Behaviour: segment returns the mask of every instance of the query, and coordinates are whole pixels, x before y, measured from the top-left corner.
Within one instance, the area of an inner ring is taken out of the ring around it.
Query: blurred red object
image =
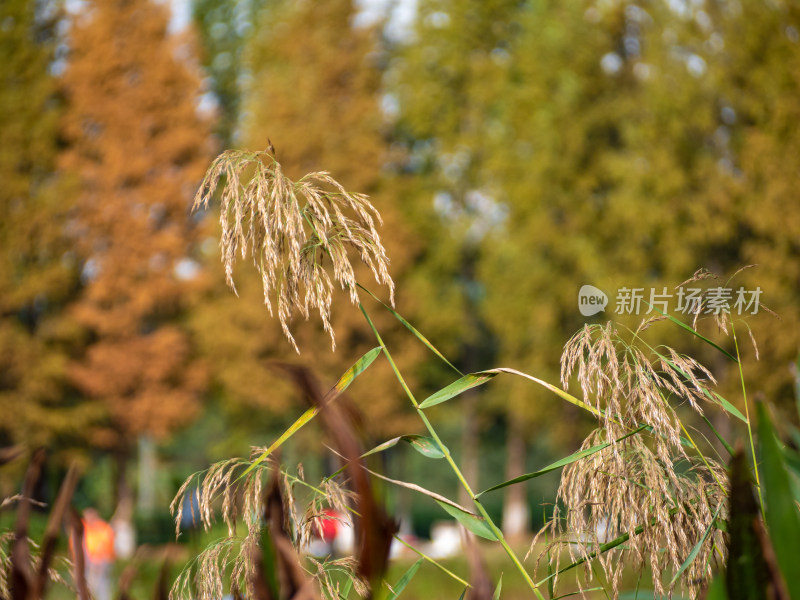
[[[335,510],[329,508],[324,510],[321,516],[316,517],[316,533],[322,541],[329,543],[334,540],[338,532],[340,524],[340,518],[338,514]]]

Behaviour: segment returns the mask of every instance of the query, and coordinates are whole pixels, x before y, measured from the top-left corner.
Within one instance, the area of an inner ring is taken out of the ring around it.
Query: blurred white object
[[[114,534],[114,551],[116,557],[125,560],[132,558],[136,550],[136,532],[133,523],[133,506],[130,498],[124,498],[120,503],[110,521]]]
[[[431,528],[431,540],[426,553],[433,558],[449,558],[458,555],[461,551],[462,544],[458,524],[454,521],[435,521]]]
[[[333,541],[333,548],[335,556],[345,556],[353,554],[355,547],[355,539],[352,520],[349,515],[340,516],[340,520],[336,535]]]
[[[389,555],[390,559],[395,559],[407,555],[414,555],[415,553],[404,544],[394,537],[391,544]],[[412,532],[402,533],[402,526],[401,528],[401,533],[398,533],[398,537],[400,538],[410,545],[416,547],[419,545],[419,541]]]

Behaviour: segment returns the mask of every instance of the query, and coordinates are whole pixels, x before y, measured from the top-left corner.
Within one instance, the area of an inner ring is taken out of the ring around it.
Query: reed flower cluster
[[[222,178],[220,221],[222,231],[220,245],[227,283],[236,291],[233,276],[234,266],[239,255],[244,259],[250,254],[254,264],[261,276],[265,303],[272,315],[274,301],[283,331],[295,350],[299,350],[289,326],[296,313],[308,319],[311,311],[316,309],[335,349],[335,337],[330,321],[335,280],[348,293],[354,305],[359,302],[355,272],[347,252],[354,251],[373,274],[377,282],[388,286],[393,304],[394,284],[388,270],[389,261],[376,228],[382,219],[366,195],[348,192],[326,172],[309,173],[297,181],[291,181],[283,172],[280,164],[270,152],[229,150],[219,155],[210,166],[195,197],[193,209],[207,208]],[[333,280],[326,269],[329,263],[332,269]]]
[[[709,370],[692,358],[681,354],[667,346],[651,351],[652,359],[636,345],[626,342],[610,322],[606,325],[586,325],[566,343],[561,362],[561,383],[567,391],[572,376],[576,375],[586,402],[594,406],[601,416],[601,424],[611,441],[644,424],[652,427],[657,456],[666,462],[673,450],[683,453],[681,441],[681,424],[676,414],[674,405],[687,402],[698,414],[703,414],[702,404],[714,396],[709,387],[717,382]]]
[[[230,569],[230,579],[241,591],[250,592],[254,564],[249,559],[254,548],[258,546],[263,525],[259,509],[265,479],[276,466],[272,461],[266,461],[243,478],[239,477],[250,463],[240,458],[235,458],[217,462],[204,472],[194,474],[185,481],[176,495],[170,507],[176,523],[176,535],[179,535],[186,507],[191,511],[192,521],[201,524],[208,532],[215,521],[220,500],[219,513],[228,529],[228,535],[207,547],[192,562],[193,567],[186,568],[176,580],[170,593],[171,598],[197,598],[201,600],[209,600],[222,597],[227,593],[223,584]],[[246,530],[244,536],[237,534],[237,522],[241,519]]]
[[[253,588],[256,565],[252,558],[260,549],[265,533],[263,503],[271,481],[280,476],[281,482],[277,487],[282,498],[283,512],[282,526],[293,548],[301,552],[308,547],[314,536],[318,535],[320,519],[329,517],[329,509],[345,515],[353,501],[353,493],[336,478],[327,478],[314,487],[305,481],[302,465],[298,465],[296,476],[290,474],[271,456],[262,461],[257,460],[267,448],[253,448],[250,459],[236,458],[217,462],[204,471],[193,474],[182,484],[171,505],[178,535],[188,506],[193,520],[209,531],[219,517],[228,528],[227,536],[213,542],[202,551],[186,566],[173,584],[170,594],[171,600],[212,600],[226,595],[225,582],[230,581],[231,588],[244,593],[246,597],[257,597]],[[328,559],[322,562],[309,559],[316,569],[311,575],[320,591],[328,592],[328,597],[336,598],[340,583],[332,576],[332,572],[344,573],[360,597],[367,596],[369,589],[367,583],[358,576],[355,561],[351,556],[336,560]],[[315,492],[310,500],[296,497],[295,489],[297,485]]]
[[[707,368],[669,348],[651,349],[652,359],[638,347],[623,340],[611,324],[587,326],[567,343],[562,358],[562,383],[566,389],[575,374],[586,401],[598,410],[600,425],[584,442],[582,451],[608,443],[608,447],[564,468],[558,494],[558,504],[547,531],[555,537],[543,555],[558,564],[565,545],[572,560],[585,560],[586,579],[591,581],[590,559],[595,556],[617,596],[624,566],[642,570],[648,563],[652,571],[653,588],[658,596],[671,592],[676,582],[664,584],[664,574],[677,571],[702,539],[696,558],[683,575],[683,582],[694,597],[710,574],[710,559],[715,547],[723,553],[725,545],[711,523],[726,516],[727,480],[724,467],[710,459],[687,452],[681,424],[674,407],[683,402],[702,415],[702,404],[714,397],[708,386],[715,382]],[[602,546],[627,535],[625,543],[609,549]],[[713,528],[713,535],[705,536]]]

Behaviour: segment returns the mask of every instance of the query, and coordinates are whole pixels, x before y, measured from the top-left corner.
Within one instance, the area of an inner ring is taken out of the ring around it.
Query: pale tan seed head
[[[558,494],[559,505],[548,527],[548,534],[553,540],[546,548],[555,570],[565,551],[570,561],[589,558],[604,544],[624,534],[631,534],[625,544],[599,555],[597,561],[611,585],[614,598],[619,594],[623,566],[640,571],[649,566],[652,571],[653,587],[659,597],[673,591],[664,586],[665,576],[676,571],[692,551],[714,519],[726,516],[725,493],[714,484],[716,479],[724,481],[724,470],[713,462],[708,466],[697,461],[686,462],[685,458],[673,458],[667,463],[657,456],[645,438],[634,436],[565,468]],[[710,577],[709,558],[715,544],[724,549],[719,534],[714,534],[702,545],[696,559],[681,580],[693,597],[702,583]],[[598,429],[582,444],[584,449],[607,441],[604,429]],[[584,583],[590,582],[594,574],[587,564],[584,573]],[[676,469],[679,462],[684,463],[680,469]]]
[[[359,301],[356,277],[349,253],[355,252],[379,283],[388,286],[392,305],[394,301],[394,283],[388,271],[389,260],[376,228],[381,219],[378,212],[365,195],[348,192],[326,172],[310,173],[295,182],[285,176],[280,165],[270,153],[227,150],[213,161],[195,197],[193,209],[207,208],[222,178],[226,180],[221,193],[220,223],[222,228],[220,247],[227,283],[236,291],[233,276],[236,258],[250,255],[261,277],[265,304],[272,315],[274,302],[283,331],[295,350],[299,351],[289,325],[298,313],[308,320],[311,311],[317,311],[335,349],[335,338],[331,322],[334,282],[348,292],[354,305]]]
[[[256,460],[267,448],[254,448],[249,460],[239,458],[222,461],[187,478],[170,506],[179,528],[185,505],[194,503],[185,501],[189,495],[200,506],[197,515],[207,532],[219,515],[228,528],[227,535],[206,547],[178,576],[170,592],[170,600],[212,600],[228,594],[227,583],[247,597],[254,597],[252,586],[254,569],[253,552],[260,546],[264,532],[263,511],[263,486],[278,473],[283,474],[284,526],[295,549],[301,551],[309,545],[320,516],[328,516],[324,509],[332,508],[341,515],[346,515],[354,501],[352,492],[339,479],[325,479],[313,487],[304,482],[302,465],[298,466],[296,477],[282,469],[272,456],[260,462]],[[336,581],[330,576],[333,570],[353,580],[353,587],[362,597],[368,594],[366,583],[357,576],[356,559],[350,558],[320,563],[315,579],[321,592],[336,590]],[[297,498],[296,487],[302,492],[315,491],[312,498]]]
[[[714,401],[709,386],[715,383],[711,373],[696,361],[667,347],[644,350],[623,338],[611,324],[586,326],[567,343],[562,357],[562,383],[565,389],[576,375],[585,400],[599,411],[599,428],[584,441],[583,449],[609,442],[610,446],[564,468],[558,494],[559,503],[548,529],[548,561],[557,565],[565,551],[573,561],[591,556],[602,544],[628,532],[632,537],[623,545],[596,558],[617,597],[623,565],[628,564],[640,569],[652,568],[654,589],[659,596],[672,591],[664,586],[664,576],[678,569],[711,524],[715,515],[724,516],[726,496],[724,469],[711,460],[704,462],[688,454],[681,441],[681,426],[674,407],[685,402],[702,414],[701,403]],[[718,534],[710,536],[681,580],[693,597],[709,575],[708,559]],[[587,560],[581,586],[591,581],[594,575]],[[620,440],[643,424],[652,428]]]

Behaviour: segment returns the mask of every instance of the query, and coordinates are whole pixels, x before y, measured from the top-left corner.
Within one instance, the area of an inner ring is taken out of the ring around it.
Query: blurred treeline
[[[336,353],[313,319],[294,328],[302,353],[296,357],[263,304],[258,277],[244,259],[236,276],[239,299],[224,286],[214,215],[189,215],[192,197],[209,161],[225,147],[267,148],[269,138],[287,173],[296,178],[311,170],[328,170],[350,190],[369,194],[385,218],[381,231],[398,288],[397,308],[465,372],[507,365],[557,383],[562,345],[583,323],[612,317],[614,292],[621,286],[671,289],[703,266],[727,277],[746,264],[760,265],[738,275],[733,284],[763,290],[761,301],[781,317],[760,314],[738,328],[748,389],[781,405],[789,402],[800,337],[800,129],[800,3],[793,0],[524,1],[516,0],[423,0],[395,3],[340,0],[195,0],[191,22],[178,28],[166,5],[148,0],[2,0],[0,12],[0,445],[48,446],[53,470],[78,459],[86,474],[78,497],[109,512],[136,499],[139,510],[165,514],[166,500],[184,476],[223,456],[247,453],[250,444],[266,444],[305,408],[268,364],[277,357],[307,364],[329,383],[375,343],[358,310],[343,297],[335,304]],[[500,381],[440,412],[468,478],[490,483],[542,465],[551,454],[577,447],[589,426],[574,409],[523,383]],[[352,398],[364,411],[365,429],[377,442],[417,427],[388,365],[377,365],[353,386]],[[366,304],[420,398],[455,378],[372,300]],[[576,309],[578,288],[593,283],[612,297],[606,313],[585,320]],[[647,334],[704,358],[704,349],[663,324]],[[514,486],[508,505],[540,504],[545,493]],[[733,402],[738,398],[728,364],[710,363]],[[284,458],[308,460],[303,442],[321,434],[310,428]],[[390,455],[389,470],[413,470],[412,456]],[[20,473],[5,469],[0,492],[12,493]],[[428,469],[429,487],[456,485]],[[745,343],[749,327],[758,342],[759,360]]]

